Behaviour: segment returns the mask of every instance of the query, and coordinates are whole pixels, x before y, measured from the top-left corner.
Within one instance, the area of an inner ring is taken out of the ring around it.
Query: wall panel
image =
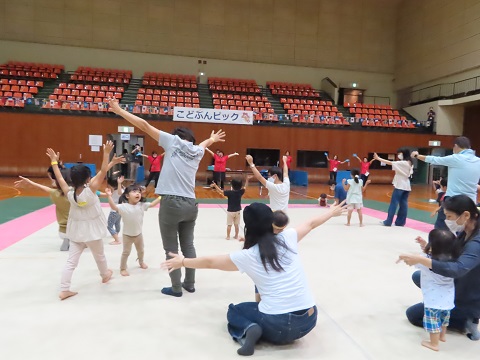
[[[0,175],[25,175],[32,176],[45,175],[45,170],[50,165],[44,150],[49,146],[60,153],[65,162],[77,162],[81,153],[83,162],[100,164],[101,155],[90,151],[88,144],[88,134],[104,135],[117,132],[118,126],[129,125],[124,119],[110,117],[106,118],[97,117],[12,113],[0,112],[0,121],[1,131],[0,138],[4,151],[4,156],[0,165]],[[382,153],[395,151],[402,146],[428,147],[428,140],[432,140],[432,135],[400,133],[339,130],[335,129],[302,128],[271,126],[248,126],[228,125],[223,128],[227,133],[227,141],[223,144],[215,145],[211,148],[220,148],[226,153],[238,152],[241,156],[230,159],[227,166],[237,169],[246,169],[244,158],[247,148],[279,148],[283,154],[288,149],[294,157],[294,164],[297,150],[327,150],[343,159],[347,157],[351,158],[354,167],[357,162],[351,155],[356,152],[360,156],[375,151]],[[169,121],[153,121],[153,125],[165,131],[171,132],[175,126],[186,126],[192,128],[199,143],[210,136],[210,132],[220,127],[198,123],[181,123]],[[328,181],[328,169],[299,169],[308,171],[310,181]],[[377,181],[387,182],[392,179],[392,173],[388,171],[371,172]],[[145,151],[149,152],[159,147],[154,140],[145,136]],[[441,140],[444,147],[451,147],[453,138],[449,136],[435,136],[435,140]],[[210,156],[206,155],[200,166],[201,174],[211,162]]]

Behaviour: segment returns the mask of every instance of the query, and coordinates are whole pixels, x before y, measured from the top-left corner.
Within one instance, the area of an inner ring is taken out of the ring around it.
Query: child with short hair
[[[435,351],[439,351],[439,341],[445,342],[446,331],[449,324],[450,312],[454,307],[455,290],[454,279],[437,274],[421,264],[415,266],[421,270],[421,288],[424,300],[424,315],[423,322],[424,328],[430,335],[430,341],[425,340],[420,343],[424,346]],[[424,253],[429,257],[436,260],[445,261],[455,260],[460,254],[460,250],[454,234],[448,230],[434,229],[429,233],[428,242],[424,249]],[[397,264],[401,259],[398,259]]]
[[[114,241],[110,242],[110,245],[116,245],[121,244],[121,242],[118,235],[120,231],[121,215],[115,210],[111,209],[108,217],[107,224],[107,229],[114,239]],[[123,194],[124,189],[122,185],[124,178],[123,176],[112,176],[107,178],[107,184],[111,190],[112,196],[113,201],[118,204],[120,196]]]
[[[322,193],[318,199],[319,205],[321,207],[326,207],[328,206],[327,201],[327,194],[323,193]]]
[[[445,222],[446,217],[444,212],[443,209],[443,204],[445,196],[447,190],[447,186],[448,182],[446,178],[441,178],[439,181],[439,186],[440,186],[437,193],[437,198],[436,200],[438,204],[438,208],[433,212],[432,211],[431,217],[437,216],[434,227],[436,229],[441,229],[448,230],[448,228]]]
[[[67,226],[66,235],[70,240],[69,257],[62,273],[60,299],[64,300],[78,294],[70,290],[71,280],[75,269],[79,262],[82,252],[88,247],[94,257],[102,279],[103,284],[111,279],[113,273],[107,266],[103,245],[103,238],[108,236],[107,223],[105,216],[101,208],[99,198],[95,193],[103,182],[108,166],[109,155],[113,149],[113,142],[108,141],[103,146],[103,161],[99,171],[92,179],[90,169],[84,165],[77,165],[71,168],[70,174],[73,190],[68,185],[62,175],[58,166],[59,153],[50,148],[47,149],[47,155],[50,159],[57,180],[63,192],[67,197],[71,206]]]
[[[131,251],[132,245],[136,245],[135,246],[140,267],[144,270],[148,268],[144,261],[144,244],[142,232],[144,214],[149,208],[157,205],[160,201],[161,197],[159,197],[150,203],[146,202],[142,195],[142,187],[134,184],[127,187],[119,200],[119,204],[116,204],[112,196],[112,191],[109,187],[105,191],[108,197],[109,204],[112,209],[120,214],[124,224],[123,229],[123,249],[120,267],[120,274],[123,276],[129,276],[127,269],[127,261]]]
[[[232,179],[231,184],[231,190],[222,190],[214,181],[211,185],[218,193],[228,198],[227,215],[227,231],[226,240],[230,240],[230,236],[232,225],[234,226],[235,230],[235,234],[234,239],[239,239],[239,229],[241,210],[241,199],[245,192],[245,190],[248,185],[249,177],[246,178],[245,186],[242,187],[242,180],[237,178]]]
[[[362,212],[363,202],[363,192],[366,188],[370,180],[363,187],[363,181],[360,177],[360,173],[358,169],[351,169],[351,175],[352,179],[342,179],[342,183],[345,191],[347,191],[346,201],[348,210],[347,217],[347,222],[346,226],[350,226],[350,222],[353,210],[357,210],[358,218],[359,216],[360,227],[363,227],[363,216]]]

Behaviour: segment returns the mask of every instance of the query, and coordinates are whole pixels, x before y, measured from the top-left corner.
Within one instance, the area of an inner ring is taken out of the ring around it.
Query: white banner
[[[232,110],[210,109],[198,108],[174,107],[173,121],[203,122],[212,123],[235,124],[242,125],[253,125],[254,115],[252,111]]]

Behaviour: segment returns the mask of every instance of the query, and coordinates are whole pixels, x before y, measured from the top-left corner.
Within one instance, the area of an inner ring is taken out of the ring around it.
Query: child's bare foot
[[[148,268],[147,264],[143,263],[140,263],[140,268],[145,269],[147,269]]]
[[[350,226],[350,223],[346,223],[348,224],[345,224],[345,226]]]
[[[245,238],[244,237],[240,237],[238,240],[240,241],[238,242],[244,242],[245,240]]]
[[[111,278],[113,274],[112,270],[108,269],[107,271],[107,275],[103,276],[102,279],[102,283],[107,283]]]
[[[439,351],[439,350],[438,346],[434,346],[430,341],[424,340],[421,343],[421,345],[435,351]]]
[[[226,240],[230,240],[230,236],[228,236],[227,235]]]
[[[113,241],[108,244],[113,245],[118,245],[122,243],[119,241]]]
[[[129,276],[129,274],[127,270],[121,270],[120,273],[122,276]]]
[[[359,227],[360,225],[360,227],[364,227],[364,224],[360,223]]]
[[[235,234],[234,239],[238,240],[239,238],[237,234],[236,236]]]
[[[78,292],[66,291],[61,291],[59,295],[60,300],[64,300],[70,297],[74,296],[78,294]]]
[[[440,336],[439,340],[443,342],[446,342],[446,335],[445,333],[441,333]]]

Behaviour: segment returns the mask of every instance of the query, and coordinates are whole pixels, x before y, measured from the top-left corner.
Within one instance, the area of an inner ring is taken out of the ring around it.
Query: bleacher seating
[[[157,114],[164,115],[173,114],[173,107],[179,107],[200,108],[199,96],[197,91],[197,82],[195,76],[191,75],[173,74],[146,72],[142,79],[142,86],[138,91],[133,112],[137,114]]]
[[[145,87],[161,88],[186,89],[197,89],[197,82],[195,76],[191,75],[171,74],[160,73],[150,72],[146,72],[142,79],[142,86]]]
[[[102,104],[106,103],[108,98],[115,98],[121,101],[124,91],[125,91],[123,86],[92,84],[70,83],[60,83],[59,85],[49,97],[49,101],[44,103],[42,108],[51,109],[83,110],[98,111],[107,111],[107,107]]]
[[[208,80],[209,89],[213,92],[230,92],[234,93],[255,94],[261,94],[261,87],[257,84],[255,80],[245,79],[222,78],[218,77],[210,77]]]
[[[123,84],[128,85],[132,77],[132,71],[128,70],[107,69],[101,68],[80,67],[71,75],[70,80],[72,82],[86,83],[109,84]]]
[[[277,82],[267,82],[267,85],[273,96],[279,100],[288,116],[290,117],[293,123],[304,123],[330,125],[350,126],[350,123],[344,117],[344,116],[332,102],[321,98],[320,93],[308,84],[301,84]]]
[[[301,84],[278,82],[272,82],[270,81],[266,83],[272,94],[272,95],[289,96],[305,97],[320,98],[319,92],[314,89],[310,84]]]
[[[349,110],[350,114],[356,118],[361,120],[363,128],[364,126],[371,127],[404,128],[415,128],[415,125],[404,116],[400,115],[398,110],[394,109],[389,105],[353,103],[345,102],[343,106]]]
[[[0,65],[0,77],[11,77],[29,79],[57,79],[59,74],[61,74],[64,70],[64,65],[57,65],[38,63],[32,63],[13,61],[9,61],[8,63]]]

